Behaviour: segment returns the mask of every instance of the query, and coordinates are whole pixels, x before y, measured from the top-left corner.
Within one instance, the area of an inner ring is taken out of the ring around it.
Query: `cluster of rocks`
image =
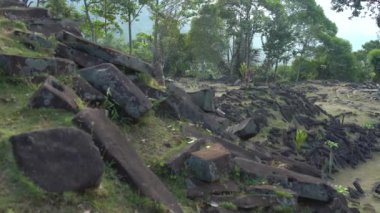
[[[125,116],[134,121],[153,108],[158,115],[181,119],[186,119],[211,131],[213,135],[207,135],[194,129],[188,129],[183,133],[196,138],[194,142],[166,162],[167,167],[174,173],[189,172],[187,179],[187,194],[189,198],[203,201],[205,212],[223,212],[223,204],[232,203],[236,208],[232,212],[258,210],[273,211],[281,206],[299,210],[308,207],[318,212],[350,211],[344,198],[321,178],[321,170],[330,153],[324,142],[328,140],[337,142],[339,147],[334,152],[336,166],[356,165],[369,157],[380,137],[380,127],[369,130],[352,124],[343,124],[307,99],[304,95],[283,87],[257,88],[233,90],[216,99],[212,89],[188,93],[174,84],[168,85],[166,92],[155,89],[136,78],[136,74],[141,73],[162,79],[152,65],[118,51],[94,43],[82,38],[79,31],[65,20],[52,19],[47,10],[39,8],[27,8],[19,2],[0,0],[0,14],[10,19],[24,20],[30,31],[56,36],[59,42],[55,50],[56,58],[29,58],[20,56],[0,54],[0,65],[8,75],[34,76],[44,75],[41,86],[30,99],[29,107],[47,107],[67,110],[75,113],[73,121],[78,128],[60,128],[35,131],[14,136],[10,139],[17,163],[24,173],[43,189],[51,192],[80,191],[99,186],[104,169],[103,161],[112,161],[121,178],[136,188],[141,194],[160,202],[173,212],[183,212],[174,196],[161,181],[144,163],[131,144],[127,136],[107,117],[107,113],[101,108],[81,108],[81,99],[94,107],[99,107],[103,101],[111,101]],[[49,49],[49,43],[43,37],[21,32],[15,32],[28,47],[34,48],[34,42],[42,43]],[[300,151],[296,150],[294,142],[297,126],[303,126],[308,133],[308,139]],[[72,88],[55,79],[57,75],[73,75],[74,83]],[[263,141],[255,142],[255,137],[268,128],[269,136]],[[279,120],[286,126],[272,126],[274,120]],[[160,99],[160,103],[154,106],[149,98]],[[253,180],[263,180],[261,184],[249,182]],[[348,133],[355,133],[355,138],[350,137]]]

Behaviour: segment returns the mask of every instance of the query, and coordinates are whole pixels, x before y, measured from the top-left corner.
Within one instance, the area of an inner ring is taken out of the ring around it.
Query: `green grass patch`
[[[13,35],[13,30],[18,30],[28,32],[28,31],[24,23],[19,21],[10,20],[0,16],[0,53],[12,55],[18,55],[28,57],[43,57],[52,56],[54,52],[54,46],[50,49],[42,48],[38,48],[34,50],[28,48],[24,45],[22,41],[17,38]],[[47,38],[48,41],[54,44],[56,43],[54,38]]]

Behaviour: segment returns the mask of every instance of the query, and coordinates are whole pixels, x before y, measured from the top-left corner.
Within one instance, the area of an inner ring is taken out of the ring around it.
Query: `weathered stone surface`
[[[130,80],[117,68],[113,65],[108,63],[92,67],[86,68],[79,70],[79,74],[93,86],[101,92],[106,95],[108,91],[109,91],[114,102],[118,104],[124,111],[127,115],[131,116],[133,119],[137,119],[152,107],[152,104],[135,84]]]
[[[0,8],[11,7],[26,7],[26,6],[23,2],[16,0],[0,0]]]
[[[241,158],[235,158],[234,161],[244,174],[255,177],[263,177],[269,179],[274,182],[280,184],[284,187],[289,189],[297,193],[299,197],[304,198],[320,201],[326,202],[331,201],[334,195],[334,190],[320,179],[311,176],[299,174],[288,170],[273,167],[262,164],[249,160]]]
[[[213,182],[219,180],[222,174],[229,170],[230,156],[230,152],[220,144],[216,143],[201,150],[196,152],[191,153],[190,157],[186,162],[188,167],[194,174],[198,179],[209,182]]]
[[[73,61],[81,67],[89,67],[105,63],[105,61],[99,58],[90,55],[86,53],[69,47],[64,44],[60,43],[58,43],[56,50],[56,54],[54,54],[58,57],[69,59]]]
[[[80,191],[99,186],[104,169],[104,165],[98,149],[93,143],[90,135],[78,129],[72,128],[57,128],[25,133],[18,135],[12,136],[10,140],[12,143],[13,151],[17,164],[24,173],[28,177],[39,186],[45,190],[51,192]]]
[[[205,143],[206,141],[203,139],[197,139],[191,144],[186,147],[178,153],[170,158],[170,159],[166,161],[166,166],[171,169],[171,171],[175,172],[176,173],[180,172],[184,167],[185,165],[185,161],[190,157],[191,153],[196,151],[200,149]]]
[[[232,132],[230,133],[234,134],[242,139],[246,140],[252,137],[253,137],[259,133],[260,129],[258,125],[256,125],[255,121],[253,118],[249,118],[244,120],[238,124],[230,127],[227,130],[227,132]]]
[[[7,75],[21,75],[28,76],[44,74],[58,75],[69,74],[74,73],[76,69],[76,65],[72,61],[64,59],[58,58],[31,58],[20,56],[12,55],[0,54],[0,69],[4,71]]]
[[[0,8],[0,15],[4,16],[9,19],[14,20],[24,20],[37,19],[41,19],[50,18],[50,16],[48,10],[49,9],[41,8],[33,8],[15,7],[11,7],[7,8]]]
[[[40,107],[52,108],[65,109],[73,112],[77,112],[79,110],[78,106],[76,102],[79,98],[72,89],[60,83],[58,80],[51,76],[50,75],[36,92],[35,92],[30,101],[29,106],[33,108],[42,108]]]
[[[75,76],[74,79],[74,83],[73,88],[82,100],[93,105],[97,105],[101,103],[105,100],[105,96],[100,92],[93,87],[85,80],[79,76]]]
[[[80,26],[80,22],[72,21],[74,20],[62,19],[50,19],[44,18],[46,19],[38,19],[26,20],[26,24],[28,29],[31,31],[41,33],[45,35],[46,36],[56,35],[57,34],[63,30],[67,31],[77,36],[81,37]]]
[[[124,71],[143,72],[150,74],[152,74],[153,70],[153,66],[150,64],[143,61],[139,59],[125,54],[119,51],[109,48],[105,47],[82,38],[75,35],[64,30],[58,37],[59,40],[66,45],[72,48],[86,53],[90,55],[101,59],[105,61],[113,64],[124,70]]]
[[[198,106],[194,104],[190,96],[182,89],[177,87],[173,84],[168,86],[168,98],[159,105],[157,112],[164,115],[168,115],[178,119],[185,118],[195,123],[199,123],[203,125],[203,127],[209,129],[214,132],[219,134],[223,134],[226,127],[229,123],[227,119],[219,117],[215,115],[203,112]]]
[[[127,179],[127,181],[135,187],[144,195],[162,203],[175,213],[182,211],[176,200],[175,196],[171,193],[161,181],[144,163],[135,150],[130,142],[125,136],[121,130],[106,117],[104,110],[94,109],[85,109],[76,115],[74,119],[74,123],[88,132],[92,133],[95,143],[100,149],[106,160],[113,162],[119,173],[122,177]]]
[[[214,112],[216,111],[214,101],[215,94],[214,90],[210,89],[206,89],[191,93],[189,93],[194,103],[206,112]]]

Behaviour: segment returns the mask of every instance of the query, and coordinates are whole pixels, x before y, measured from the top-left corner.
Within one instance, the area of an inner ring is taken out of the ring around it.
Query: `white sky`
[[[350,41],[353,47],[353,51],[360,49],[362,45],[368,41],[378,39],[377,34],[379,32],[380,28],[378,28],[375,20],[369,17],[362,18],[358,17],[349,20],[351,13],[349,10],[339,13],[331,10],[331,0],[316,0],[317,4],[319,4],[324,10],[327,17],[334,22],[335,22],[338,28],[338,34],[337,36],[345,39]]]

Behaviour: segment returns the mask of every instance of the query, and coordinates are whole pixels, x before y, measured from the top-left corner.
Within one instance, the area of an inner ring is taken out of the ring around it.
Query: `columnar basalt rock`
[[[49,76],[41,86],[34,94],[31,98],[30,103],[29,101],[29,106],[33,108],[42,108],[40,107],[63,109],[74,112],[78,112],[79,108],[77,102],[79,98],[72,89],[62,84],[58,80],[51,76]]]
[[[69,47],[86,53],[92,56],[103,60],[109,63],[111,63],[118,67],[124,71],[128,72],[141,72],[151,74],[153,73],[153,67],[152,65],[134,57],[113,49],[105,47],[87,40],[83,38],[77,36],[67,31],[64,31],[59,34],[58,39],[60,41]]]
[[[76,125],[88,132],[92,134],[96,145],[99,147],[104,156],[105,160],[112,162],[122,178],[126,180],[142,194],[164,204],[170,211],[177,213],[181,213],[182,211],[174,196],[154,173],[146,166],[133,147],[130,141],[116,125],[109,119],[107,117],[104,110],[96,109],[85,109],[76,115],[73,120]]]
[[[150,109],[152,106],[151,102],[148,99],[137,86],[122,73],[118,68],[111,64],[107,63],[92,67],[85,68],[78,71],[81,76],[86,80],[94,87],[104,94],[109,96],[114,102],[118,104],[121,109],[129,116],[134,119],[137,119]]]
[[[31,76],[45,74],[58,75],[71,74],[75,72],[76,68],[75,63],[69,60],[60,58],[35,58],[4,54],[0,54],[0,69],[7,75],[12,75]]]

